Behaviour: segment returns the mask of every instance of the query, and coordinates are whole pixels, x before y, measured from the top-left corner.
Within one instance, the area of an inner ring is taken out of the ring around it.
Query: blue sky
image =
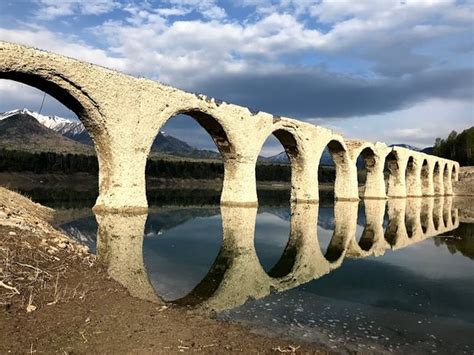
[[[110,0],[2,0],[0,4],[0,39],[30,45],[112,68],[137,76],[144,76],[187,90],[204,93],[227,101],[325,126],[347,137],[392,143],[402,142],[422,147],[431,145],[435,138],[474,125],[474,2],[443,0],[317,0],[243,0],[229,1],[207,0],[128,1]],[[0,111],[21,107],[39,109],[42,95],[38,90],[0,79]],[[175,118],[166,125],[165,131],[198,147],[213,148],[213,143],[203,130],[189,119]],[[43,112],[70,117],[75,115],[48,96]],[[263,153],[269,155],[283,150],[275,140],[270,140]]]

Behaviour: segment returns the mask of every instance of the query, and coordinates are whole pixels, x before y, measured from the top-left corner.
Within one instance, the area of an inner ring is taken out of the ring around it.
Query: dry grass
[[[42,306],[55,304],[61,301],[77,297],[84,293],[80,288],[73,289],[63,286],[73,264],[77,264],[77,259],[81,259],[79,263],[85,267],[93,266],[95,260],[94,256],[88,253],[85,247],[78,244],[54,229],[48,222],[52,215],[52,210],[34,203],[27,198],[8,190],[0,188],[0,305],[7,309],[18,308],[31,312]]]

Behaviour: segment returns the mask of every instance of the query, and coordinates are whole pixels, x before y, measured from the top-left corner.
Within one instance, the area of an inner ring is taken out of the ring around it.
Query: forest
[[[474,127],[471,127],[458,134],[455,130],[451,132],[446,139],[437,138],[434,145],[433,154],[445,158],[454,160],[459,162],[461,166],[470,166],[474,165]]]
[[[35,153],[20,151],[0,149],[0,172],[30,172],[38,174],[46,173],[71,174],[80,172],[94,175],[98,175],[98,162],[96,156],[91,156],[76,154],[61,154],[45,152]],[[216,179],[223,178],[224,169],[223,164],[218,162],[192,161],[147,160],[146,173],[148,177],[167,178]],[[290,181],[291,177],[291,169],[290,165],[271,164],[257,164],[256,169],[256,177],[258,181]],[[319,182],[332,182],[335,178],[335,172],[333,167],[325,167],[319,170]]]

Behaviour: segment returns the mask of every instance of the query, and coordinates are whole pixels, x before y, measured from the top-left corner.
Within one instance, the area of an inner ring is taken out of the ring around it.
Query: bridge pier
[[[413,155],[409,157],[407,164],[406,181],[407,197],[417,197],[422,196],[422,189],[421,174],[423,159],[417,155]]]
[[[447,196],[452,196],[453,194],[453,189],[452,178],[453,180],[452,172],[453,168],[451,163],[447,162],[444,169],[443,174],[444,195]]]
[[[94,211],[125,211],[137,213],[146,212],[148,207],[146,192],[145,170],[148,152],[145,148],[137,149],[129,144],[127,140],[123,139],[120,144],[117,142],[106,156],[98,155],[99,165],[99,196],[94,207]]]
[[[434,195],[437,196],[443,196],[444,194],[444,186],[443,175],[444,165],[441,161],[436,161],[434,165],[433,175]]]
[[[406,208],[407,201],[404,199],[389,199],[387,203],[387,211],[389,218],[389,223],[386,229],[385,234],[385,239],[388,243],[392,249],[397,249],[405,245],[408,239],[408,234],[405,222]]]
[[[404,198],[407,196],[406,175],[406,170],[410,152],[406,149],[398,147],[393,147],[392,152],[387,155],[387,161],[389,173],[388,186],[387,193],[388,197],[397,198]]]
[[[224,167],[225,171],[224,175],[223,186],[221,197],[221,205],[226,206],[254,207],[258,206],[258,200],[256,186],[256,172],[255,174],[256,159],[252,157],[226,157],[224,160]]]
[[[108,275],[125,287],[132,296],[142,299],[157,303],[163,302],[155,292],[144,264],[143,257],[143,241],[147,214],[136,214],[102,213],[95,214],[98,223],[97,244],[97,255],[99,259],[107,268]]]
[[[431,162],[425,157],[423,163],[421,173],[422,191],[422,195],[425,196],[433,196],[434,194],[433,175],[433,171],[431,166]]]
[[[378,142],[374,144],[362,141],[347,141],[347,145],[352,162],[352,166],[357,177],[356,180],[358,186],[358,171],[357,162],[360,156],[362,156],[364,160],[366,172],[366,178],[364,191],[362,195],[364,199],[386,199],[386,191],[384,177],[384,165],[386,156],[390,150],[385,144]]]
[[[342,201],[358,201],[359,197],[357,181],[357,169],[354,162],[351,160],[350,152],[343,139],[339,135],[332,134],[324,141],[316,138],[313,149],[313,156],[318,165],[325,149],[327,147],[334,163],[335,167],[335,171],[334,194],[335,200]]]
[[[385,157],[384,155],[374,154],[373,159],[373,166],[368,166],[366,161],[367,176],[366,178],[365,189],[363,195],[364,199],[383,199],[387,198],[386,193],[384,177],[384,167]]]

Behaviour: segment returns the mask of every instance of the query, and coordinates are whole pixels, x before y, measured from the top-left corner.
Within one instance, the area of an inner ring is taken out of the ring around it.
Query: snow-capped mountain
[[[33,117],[37,120],[44,126],[63,135],[67,136],[72,135],[78,135],[85,132],[85,128],[82,123],[78,121],[57,116],[46,116],[30,110],[24,108],[10,111],[0,114],[0,120],[4,119],[17,114],[25,114],[29,115]]]
[[[290,163],[287,155],[285,151],[283,151],[276,155],[272,156],[268,158],[269,160],[275,163],[286,164]]]
[[[15,110],[0,115],[0,147],[4,149],[34,152],[52,152],[60,154],[68,154],[66,153],[92,155],[94,151],[92,146],[85,145],[66,137],[60,133],[53,130],[40,123],[38,115],[33,115],[29,110]]]
[[[408,144],[396,143],[398,144],[392,144],[388,146],[391,147],[400,147],[408,149],[419,152],[423,150],[419,148]]]
[[[260,160],[261,162],[279,164],[289,164],[289,160],[287,155],[285,151],[282,152],[276,155],[268,157],[262,157]],[[334,165],[329,149],[326,147],[323,152],[320,162],[321,165],[329,166],[333,166]]]
[[[46,116],[24,108],[0,113],[0,121],[4,120],[10,117],[14,117],[25,116],[36,119],[41,125],[59,134],[76,142],[84,144],[88,146],[92,146],[92,141],[84,126],[80,121],[56,116]],[[152,147],[152,151],[159,152],[182,157],[205,159],[220,159],[220,153],[208,150],[198,149],[162,131],[158,133]]]

